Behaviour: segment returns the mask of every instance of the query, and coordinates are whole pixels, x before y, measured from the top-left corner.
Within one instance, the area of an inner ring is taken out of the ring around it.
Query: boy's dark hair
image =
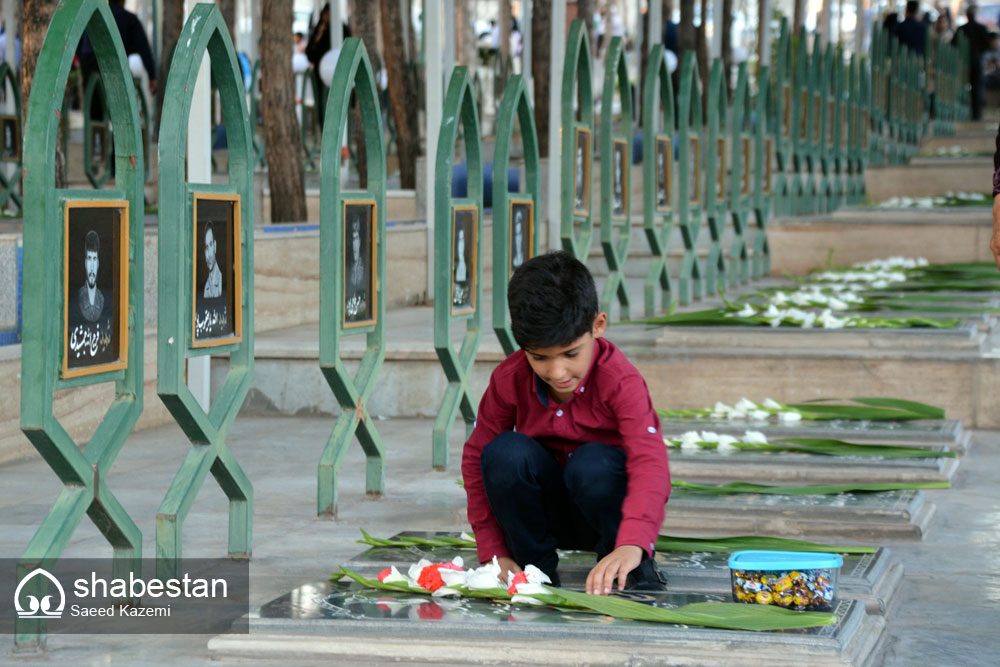
[[[509,283],[507,292],[513,338],[522,349],[548,348],[568,344],[591,330],[599,309],[595,283],[587,267],[568,252],[558,251],[537,256],[528,260],[515,271]]]

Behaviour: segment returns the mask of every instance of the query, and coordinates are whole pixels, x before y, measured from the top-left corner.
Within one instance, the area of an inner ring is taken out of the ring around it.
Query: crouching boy
[[[513,275],[507,289],[512,331],[520,349],[496,367],[480,404],[475,429],[463,449],[462,470],[468,501],[468,518],[475,534],[480,563],[497,556],[505,577],[531,563],[539,568],[559,586],[557,548],[595,551],[598,562],[587,577],[586,592],[609,595],[616,580],[619,590],[665,590],[666,582],[652,558],[670,488],[668,460],[657,417],[643,377],[616,346],[602,337],[607,325],[607,313],[600,312],[593,279],[586,267],[567,252],[553,252],[528,260]]]

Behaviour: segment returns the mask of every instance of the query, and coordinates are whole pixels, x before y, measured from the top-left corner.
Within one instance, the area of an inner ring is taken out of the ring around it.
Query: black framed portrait
[[[342,322],[345,329],[373,324],[376,320],[377,295],[375,282],[376,252],[377,241],[375,231],[377,218],[376,202],[372,200],[343,201],[343,234],[344,298]]]
[[[772,187],[772,163],[773,157],[772,140],[769,136],[764,139],[764,144],[763,167],[764,169],[762,189],[764,194],[770,194]]]
[[[509,238],[510,249],[509,260],[509,274],[511,274],[525,262],[532,257],[534,244],[534,202],[530,199],[509,199],[509,212],[510,229]]]
[[[657,211],[669,211],[671,206],[672,176],[672,146],[670,137],[659,135],[655,137],[655,207]]]
[[[108,129],[106,123],[91,123],[91,164],[96,165],[105,165],[108,160]]]
[[[127,200],[75,200],[64,204],[63,321],[63,345],[62,378],[66,379],[124,369],[128,362],[128,287],[129,267],[128,246],[129,206]]]
[[[722,137],[717,137],[716,144],[716,155],[715,196],[717,201],[721,201],[725,199],[726,193],[726,140]]]
[[[192,347],[197,348],[233,344],[242,340],[242,265],[240,229],[241,198],[239,194],[197,192],[193,196],[193,219],[192,324]]]
[[[573,173],[574,193],[574,214],[584,216],[588,215],[590,207],[591,155],[590,129],[576,127],[575,132]]]
[[[821,140],[821,132],[823,128],[821,116],[822,112],[822,95],[818,92],[814,93],[813,114],[814,112],[813,126],[813,143],[818,145]]]
[[[740,182],[740,194],[744,196],[750,194],[751,184],[751,168],[752,164],[751,143],[750,137],[744,136],[741,139],[741,148],[742,168]]]
[[[699,137],[689,137],[689,144],[688,162],[689,176],[689,201],[695,205],[700,202],[701,194],[701,168],[700,141]]]
[[[800,91],[800,104],[799,123],[800,121],[799,133],[800,141],[806,141],[808,137],[807,131],[808,123],[808,91],[804,89]]]
[[[783,104],[782,111],[782,137],[787,138],[791,136],[791,85],[786,83],[782,85],[782,100]]]
[[[629,194],[629,184],[628,180],[629,174],[628,145],[627,141],[622,139],[613,139],[612,144],[613,161],[612,176],[612,203],[611,214],[613,219],[625,219],[627,215],[627,198]]]
[[[20,160],[21,150],[21,131],[19,119],[15,116],[7,115],[0,115],[0,160],[16,162]]]
[[[825,142],[827,147],[834,147],[834,138],[836,123],[836,103],[831,99],[827,99],[827,117]]]
[[[476,206],[454,206],[452,210],[452,256],[451,279],[451,315],[471,313],[475,311],[476,273],[476,239],[478,210]]]

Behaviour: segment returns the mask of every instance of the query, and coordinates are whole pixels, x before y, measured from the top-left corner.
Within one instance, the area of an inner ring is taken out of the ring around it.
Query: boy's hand
[[[517,574],[523,570],[511,557],[498,557],[497,560],[501,570],[499,577],[501,583],[506,588],[509,577],[508,574],[511,573]]]
[[[586,581],[586,592],[591,594],[606,595],[611,593],[615,578],[617,577],[619,590],[624,590],[627,575],[641,563],[643,551],[638,545],[622,545],[603,558],[590,572]]]

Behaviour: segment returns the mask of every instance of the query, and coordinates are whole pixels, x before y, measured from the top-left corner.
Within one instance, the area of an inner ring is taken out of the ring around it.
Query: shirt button
[[[652,434],[656,432],[656,428],[652,426],[651,426],[647,428],[648,432]]]
[[[583,386],[581,386],[579,391],[582,393],[585,391],[585,387]]]
[[[556,415],[557,416],[561,417],[563,414],[563,410],[559,409],[561,410],[557,410]]]

